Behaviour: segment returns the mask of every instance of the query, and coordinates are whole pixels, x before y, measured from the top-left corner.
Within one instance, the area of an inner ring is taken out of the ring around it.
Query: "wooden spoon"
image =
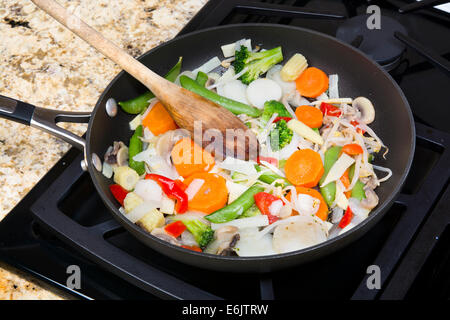
[[[53,0],[33,0],[31,1],[89,44],[114,62],[150,89],[163,104],[180,128],[187,129],[193,136],[194,132],[194,121],[201,121],[203,132],[209,129],[213,129],[222,135],[223,147],[221,152],[225,151],[228,156],[250,159],[256,159],[259,147],[256,137],[241,120],[228,110],[216,104],[165,79],[149,69],[113,43],[105,38],[98,32]],[[242,137],[245,132],[245,139],[235,138]]]

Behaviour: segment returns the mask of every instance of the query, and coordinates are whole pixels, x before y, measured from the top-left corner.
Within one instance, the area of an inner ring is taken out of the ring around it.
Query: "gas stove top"
[[[254,22],[287,24],[308,28],[341,38],[365,52],[391,73],[405,94],[412,108],[416,122],[417,146],[411,171],[399,197],[384,218],[364,237],[340,251],[314,262],[288,270],[262,275],[235,274],[207,271],[184,265],[163,256],[140,243],[115,222],[97,194],[88,174],[79,167],[82,156],[78,150],[71,149],[7,216],[0,224],[0,259],[30,273],[79,298],[88,299],[155,299],[162,298],[185,299],[321,299],[450,299],[450,190],[448,186],[450,174],[450,127],[447,122],[450,116],[446,94],[450,87],[449,65],[450,49],[448,22],[450,15],[444,11],[429,7],[419,10],[406,1],[358,1],[354,0],[334,1],[266,1],[210,0],[179,34],[217,25]],[[390,28],[374,37],[368,32],[355,32],[355,27],[364,22],[368,5],[377,5],[381,10],[381,28],[385,19]],[[69,266],[78,266],[81,271],[81,289],[70,289],[67,280]],[[369,289],[368,282],[374,266],[380,269],[380,289]],[[438,4],[436,1],[423,0],[422,5]]]

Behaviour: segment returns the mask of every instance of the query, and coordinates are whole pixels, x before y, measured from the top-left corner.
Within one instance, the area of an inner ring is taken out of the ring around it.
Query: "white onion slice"
[[[228,170],[232,171],[236,171],[247,175],[252,175],[257,173],[255,166],[254,168],[255,163],[250,161],[246,161],[230,157],[226,157],[224,161],[220,163],[216,164],[217,167]]]
[[[162,199],[162,190],[161,188],[156,181],[144,179],[145,180],[139,180],[136,184],[134,190],[134,192],[144,200],[144,202],[151,202],[160,203]]]
[[[303,138],[298,135],[298,134],[294,132],[290,143],[280,150],[278,151],[278,155],[279,159],[288,159],[294,152],[298,150],[298,148],[297,148],[299,144]]]
[[[363,220],[363,219],[367,218],[370,212],[370,210],[365,208],[361,206],[361,201],[355,198],[349,198],[348,201],[349,202],[349,206],[354,215],[359,217],[359,218]]]
[[[275,166],[271,164],[266,161],[262,160],[260,160],[260,164],[268,168],[278,175],[284,178],[285,178],[285,174],[276,167]]]
[[[246,38],[239,40],[235,42],[235,50],[240,50],[241,45],[242,46],[244,46],[250,51],[252,51],[251,40],[252,39],[244,39]]]
[[[273,202],[269,205],[269,210],[270,214],[274,215],[275,216],[279,216],[281,210],[284,205],[282,201],[281,200],[277,200]]]
[[[318,211],[320,204],[320,200],[317,199],[309,195],[305,194],[298,194],[297,199],[296,205],[295,209],[301,214],[306,215],[316,215],[314,214]]]
[[[228,203],[230,203],[237,199],[240,195],[245,192],[248,188],[247,186],[243,184],[237,183],[227,180],[226,182],[226,186],[228,190],[229,194],[228,199]]]
[[[320,101],[329,100],[329,97],[328,96],[325,92],[323,93],[317,97],[316,96],[316,100],[322,100]]]
[[[216,56],[215,56],[199,67],[193,70],[192,72],[194,75],[196,77],[199,71],[206,73],[208,73],[210,72],[221,65],[221,63],[220,59]]]
[[[221,48],[222,52],[224,57],[227,58],[231,57],[235,55],[235,43],[231,43],[231,44],[222,45]]]
[[[192,246],[198,246],[198,245],[193,235],[189,231],[185,230],[181,235],[181,241],[183,245]]]
[[[138,161],[138,162],[142,161],[146,161],[150,158],[154,156],[156,156],[156,150],[153,148],[147,148],[147,149],[135,155],[133,158],[134,161]]]
[[[211,229],[216,230],[224,226],[234,226],[240,229],[250,228],[257,227],[261,227],[269,225],[268,215],[259,215],[257,216],[245,218],[235,219],[231,221],[223,223],[211,223]]]

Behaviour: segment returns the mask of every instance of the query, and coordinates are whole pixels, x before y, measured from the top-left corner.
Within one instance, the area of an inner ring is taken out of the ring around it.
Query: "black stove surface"
[[[115,222],[97,194],[88,174],[80,169],[81,153],[72,148],[6,217],[0,224],[0,258],[80,298],[107,299],[151,299],[164,298],[187,299],[363,299],[450,299],[450,189],[448,185],[450,174],[450,126],[446,124],[450,111],[445,95],[450,87],[450,77],[414,51],[406,48],[397,66],[390,71],[404,92],[413,110],[416,122],[417,146],[410,174],[396,202],[382,220],[362,238],[336,253],[314,262],[291,269],[263,275],[236,274],[207,271],[181,264],[157,253],[141,244]],[[248,22],[280,23],[301,26],[334,35],[346,19],[365,13],[368,3],[364,1],[258,1],[212,0],[196,15],[180,34],[215,25]],[[396,9],[408,3],[403,1],[370,1],[382,7],[382,16],[389,16],[404,26],[409,36],[445,59],[450,58],[448,15],[434,9],[427,9],[406,14],[399,14]],[[69,289],[66,283],[68,277],[67,268],[72,265],[80,266],[81,273],[81,289]],[[373,265],[379,267],[381,274],[381,289],[369,289],[367,285]]]

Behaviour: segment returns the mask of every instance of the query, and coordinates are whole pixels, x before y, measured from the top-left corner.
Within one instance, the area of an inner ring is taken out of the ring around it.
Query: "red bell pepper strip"
[[[182,181],[177,179],[178,180],[174,180],[175,184],[178,186],[184,191],[186,190],[188,186],[185,185]]]
[[[275,158],[270,157],[258,156],[257,159],[257,163],[260,164],[262,163],[259,161],[264,161],[277,167],[278,167],[278,160]]]
[[[340,222],[339,223],[339,227],[343,229],[350,223],[353,217],[353,213],[350,208],[349,206],[348,206],[345,212],[343,217],[342,217]]]
[[[188,208],[188,197],[187,195],[174,180],[168,178],[157,174],[147,174],[144,179],[150,179],[155,181],[159,184],[166,196],[171,199],[176,200],[176,207],[175,205],[176,212],[180,214],[186,212]]]
[[[202,252],[201,248],[197,246],[191,246],[185,245],[181,245],[182,248],[183,246],[183,248],[199,252]]]
[[[324,102],[322,102],[320,106],[320,109],[324,115],[325,117],[325,115],[337,117],[341,116],[342,112],[342,110],[335,106]]]
[[[361,129],[359,126],[359,122],[355,120],[350,121],[350,123],[355,127],[357,132],[361,134],[364,134],[365,132],[365,130]]]
[[[174,222],[169,224],[165,226],[164,230],[169,234],[176,238],[180,236],[186,229],[187,228],[182,221],[176,221]]]
[[[286,120],[284,121],[288,122],[293,119],[292,118],[292,117],[276,117],[273,122],[274,123],[275,123],[281,120]]]
[[[273,195],[266,192],[259,192],[254,195],[255,203],[258,208],[261,212],[262,214],[267,215],[269,220],[269,224],[271,224],[279,219],[278,218],[278,217],[271,214],[269,208],[272,203],[279,200],[281,201],[281,199]]]
[[[118,184],[112,184],[114,185],[110,185],[109,188],[112,194],[117,201],[123,206],[123,203],[125,198],[128,193],[128,191]]]

